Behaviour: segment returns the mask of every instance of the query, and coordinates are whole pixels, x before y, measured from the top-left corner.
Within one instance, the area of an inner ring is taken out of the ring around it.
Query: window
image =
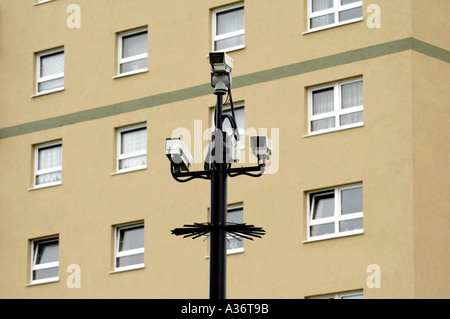
[[[59,237],[54,237],[45,239],[32,241],[32,254],[31,279],[31,283],[43,283],[47,282],[56,281],[59,279]]]
[[[309,103],[309,134],[322,133],[359,126],[363,125],[363,80],[359,78],[311,88],[310,87],[308,97]]]
[[[35,3],[33,4],[36,5],[37,5],[45,3],[55,1],[53,0],[39,0]]]
[[[308,30],[311,31],[320,30],[336,26],[363,20],[363,9],[362,11],[363,1],[359,0],[308,0]]]
[[[61,49],[56,50],[38,54],[37,57],[37,84],[36,91],[38,95],[60,91],[64,89],[64,51],[65,50]]]
[[[147,168],[147,129],[145,124],[143,125],[139,125],[123,128],[118,131],[118,136],[117,147],[118,151],[117,160],[117,172],[125,172]]]
[[[357,184],[330,189],[318,192],[313,192],[308,194],[308,240],[323,239],[355,234],[359,234],[363,232],[363,188],[362,184]]]
[[[228,206],[227,211],[227,222],[232,223],[240,224],[244,223],[243,210],[243,205],[242,204],[238,205],[232,205]],[[242,252],[244,251],[244,243],[243,238],[239,237],[234,237],[227,234],[227,254]]]
[[[60,185],[62,182],[62,142],[58,141],[41,145],[35,147],[35,163],[34,186],[37,187]]]
[[[236,123],[238,127],[238,131],[240,136],[240,141],[241,149],[245,149],[245,110],[244,103],[234,103],[234,110]],[[227,119],[223,123],[223,131],[228,133],[230,136],[232,133],[232,128],[230,123]],[[231,116],[232,114],[230,105],[223,105],[223,115],[227,114]],[[215,125],[215,109],[213,109],[212,114],[212,125],[214,131]]]
[[[118,74],[122,76],[134,74],[148,71],[148,32],[146,28],[138,30],[122,33],[119,36],[119,53]]]
[[[323,295],[307,298],[310,299],[364,299],[363,291],[361,290],[362,291],[357,291],[340,293]]]
[[[213,11],[212,16],[213,51],[222,51],[226,52],[243,48],[245,47],[245,36],[244,13],[244,3],[219,9]]]
[[[120,270],[129,270],[144,267],[144,223],[136,223],[122,226],[117,226],[115,229],[115,261],[114,265],[115,271]]]

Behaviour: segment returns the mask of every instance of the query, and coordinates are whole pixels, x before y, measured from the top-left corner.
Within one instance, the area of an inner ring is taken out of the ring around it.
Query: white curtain
[[[57,52],[59,53],[48,54],[50,55],[41,56],[40,61],[40,78],[57,74],[64,73],[64,52]],[[38,83],[38,92],[46,91],[64,86],[64,76],[58,78]]]
[[[144,226],[139,226],[132,228],[120,229],[119,234],[119,252],[133,249],[142,248],[144,247]]]
[[[239,208],[237,209],[228,210],[227,213],[227,222],[233,223],[240,224],[244,222],[243,212],[243,208]],[[227,249],[233,249],[242,248],[244,247],[243,238],[234,238],[231,236],[227,236]]]
[[[147,146],[147,132],[145,128],[138,129],[129,131],[121,133],[121,154],[125,154],[138,151],[145,150]]]
[[[239,30],[244,30],[245,26],[244,17],[244,8],[233,9],[225,12],[217,13],[216,30],[216,35],[220,35]],[[215,50],[221,50],[232,47],[237,46],[243,45],[245,42],[245,34],[219,40],[215,42]]]
[[[232,9],[232,10],[217,14],[217,35],[225,34],[226,33],[244,29],[244,8],[239,8],[237,9]]]
[[[342,85],[342,94],[341,92],[342,100],[342,107],[343,109],[363,105],[363,81],[358,81],[360,82],[356,82]]]
[[[62,145],[44,148],[43,148],[38,151],[38,170],[42,170],[46,169],[57,168],[62,166]],[[61,181],[62,177],[61,171],[58,171],[50,173],[44,174],[40,174],[36,176],[36,185],[46,184],[49,183]]]
[[[332,24],[334,24],[335,20],[335,13],[330,13],[332,14],[328,14],[312,18],[310,22],[311,24],[310,28],[316,28],[327,25]],[[312,6],[311,10],[313,13],[320,12],[320,11],[328,9],[333,8],[334,4],[334,0],[312,0]]]
[[[135,152],[144,151],[147,149],[147,132],[146,128],[142,128],[134,130],[129,131],[121,133],[121,154],[126,154]],[[147,155],[140,155],[128,158],[119,160],[119,169],[123,169],[147,165]]]
[[[313,115],[316,115],[329,112],[333,112],[334,110],[334,88],[326,88],[326,89],[315,91],[313,93]]]
[[[39,149],[38,159],[38,168],[39,170],[44,169],[54,168],[55,167],[62,166],[62,147],[63,146],[60,145],[56,146]]]
[[[327,9],[333,8],[333,4],[334,0],[312,0],[312,12],[315,12]]]
[[[146,53],[148,52],[148,33],[149,32],[145,31],[144,32],[123,37],[122,59],[123,58],[131,57],[133,56]]]
[[[59,53],[48,54],[50,55],[41,56],[40,67],[40,77],[42,77],[56,74],[65,72],[64,71],[64,52],[57,52]]]
[[[327,89],[318,90],[313,92],[313,109],[312,111],[313,115],[316,115],[335,111],[334,100],[334,88],[325,88]],[[312,124],[311,130],[314,131],[322,130],[330,128],[335,127],[335,117],[328,118],[317,120],[312,121],[311,126]]]

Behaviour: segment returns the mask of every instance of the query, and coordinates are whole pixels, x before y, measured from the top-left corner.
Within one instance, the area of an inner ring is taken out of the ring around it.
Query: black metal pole
[[[226,230],[221,226],[225,224],[227,219],[227,183],[226,162],[224,142],[225,137],[222,132],[222,119],[223,97],[224,93],[217,91],[216,119],[216,130],[212,138],[215,138],[215,155],[212,163],[211,184],[210,213],[211,223],[220,227],[214,227],[210,234],[210,299],[226,299]]]

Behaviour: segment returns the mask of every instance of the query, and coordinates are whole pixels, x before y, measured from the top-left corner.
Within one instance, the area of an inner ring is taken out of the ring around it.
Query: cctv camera
[[[189,171],[189,168],[193,162],[193,158],[180,138],[167,138],[165,145],[166,151],[166,155],[169,159],[176,167],[180,171]]]
[[[240,161],[241,159],[241,140],[236,139],[232,133],[231,132],[226,134],[226,146],[228,151],[226,161],[228,163],[236,163]]]
[[[252,151],[252,154],[261,158],[264,160],[269,160],[272,152],[272,144],[270,139],[265,136],[251,136],[250,139]]]
[[[231,73],[233,68],[233,59],[225,53],[223,52],[211,52],[209,55],[211,67],[213,73],[218,74],[227,73]]]

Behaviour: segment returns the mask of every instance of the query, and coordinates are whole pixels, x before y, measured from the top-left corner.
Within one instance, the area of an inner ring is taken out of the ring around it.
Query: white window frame
[[[246,130],[247,129],[238,127],[239,137],[240,135],[240,142],[239,140],[241,150],[245,150],[245,138]],[[244,122],[245,120],[245,103],[243,102],[236,102],[235,104],[234,102],[234,106],[235,112],[237,108],[238,109],[242,108],[244,111]],[[215,109],[213,106],[211,113],[212,133],[215,129]],[[231,104],[227,104],[223,106],[223,111],[231,111]],[[231,135],[231,132],[226,132],[230,135]]]
[[[34,6],[42,4],[49,2],[52,2],[56,0],[38,0],[38,2],[33,4]]]
[[[64,79],[65,75],[65,72],[62,72],[55,74],[47,76],[41,77],[41,58],[50,55],[58,53],[62,53],[64,57],[64,61],[65,59],[65,53],[64,48],[59,48],[59,49],[48,51],[43,52],[36,54],[36,94],[32,97],[47,94],[64,90],[64,86],[43,91],[39,91],[39,84],[47,81],[54,80],[62,78]]]
[[[237,36],[245,35],[245,25],[243,29],[226,33],[221,35],[217,35],[217,15],[224,12],[240,8],[244,9],[244,18],[245,16],[245,8],[244,3],[241,3],[233,5],[213,10],[212,13],[212,52],[228,52],[237,50],[245,48],[245,44],[235,46],[220,50],[215,49],[217,41],[223,40]]]
[[[339,22],[339,14],[340,12],[348,10],[359,7],[363,7],[363,0],[359,1],[345,5],[341,5],[341,0],[333,0],[334,2],[333,7],[329,9],[322,10],[317,12],[312,12],[312,0],[308,0],[308,31],[304,33],[307,33],[327,29],[356,22],[363,20],[363,16],[341,22]],[[328,15],[330,14],[334,14],[334,23],[315,28],[311,28],[311,19],[322,16]]]
[[[344,299],[347,297],[358,296],[362,296],[364,300],[364,297],[363,290],[358,290],[360,291],[355,291],[339,293],[316,296],[308,298],[309,299]]]
[[[34,189],[48,187],[62,184],[62,166],[56,166],[51,168],[39,170],[39,151],[44,148],[52,147],[61,146],[61,159],[63,156],[63,147],[61,139],[60,141],[51,142],[43,144],[35,145],[34,164],[34,182],[33,180]],[[57,172],[61,172],[61,180],[59,181],[42,184],[36,184],[36,180],[39,175],[49,174],[51,173],[55,173]]]
[[[342,101],[341,94],[343,85],[359,82],[363,82],[363,92],[364,90],[364,82],[362,77],[352,79],[309,88],[308,91],[308,136],[322,134],[362,126],[364,125],[364,121],[353,123],[346,125],[340,125],[340,116],[347,114],[355,113],[364,111],[364,98],[363,101],[363,105],[356,106],[344,109],[342,107]],[[333,87],[334,91],[334,110],[330,112],[313,115],[313,92]],[[335,126],[331,128],[316,131],[312,131],[312,122],[323,119],[330,118],[335,117]]]
[[[145,231],[144,222],[137,222],[139,223],[134,223],[122,225],[115,226],[115,238],[114,261],[114,272],[117,272],[137,269],[144,268],[146,263],[140,263],[121,267],[117,267],[117,260],[118,258],[130,256],[140,254],[145,254],[145,247],[127,250],[125,251],[119,251],[120,241],[120,237],[121,231],[130,228],[134,228],[140,226],[144,228],[144,239],[145,237]]]
[[[121,65],[127,63],[139,60],[146,58],[147,60],[147,66],[148,64],[148,42],[147,45],[147,52],[133,56],[125,58],[123,58],[123,37],[129,36],[140,33],[146,32],[148,37],[148,28],[147,27],[125,32],[119,34],[118,39],[118,66],[117,73],[118,75],[113,78],[115,78],[142,73],[148,71],[148,67],[140,69],[127,72],[121,72]]]
[[[131,158],[141,156],[147,156],[148,145],[146,145],[146,149],[144,150],[123,154],[121,154],[122,144],[122,137],[121,139],[122,134],[135,130],[140,129],[145,129],[147,135],[148,133],[146,124],[139,124],[137,125],[129,126],[121,128],[117,130],[117,154],[116,173],[123,173],[146,169],[148,165],[141,165],[123,169],[120,169],[120,161]],[[148,162],[148,157],[147,160]]]
[[[307,242],[354,235],[364,233],[364,228],[347,231],[339,231],[339,222],[349,220],[363,218],[363,211],[349,214],[342,215],[341,210],[342,198],[341,193],[343,191],[355,188],[363,188],[363,195],[364,193],[363,183],[358,183],[334,188],[326,189],[322,191],[312,191],[307,194]],[[315,202],[315,196],[321,196],[328,194],[334,194],[334,205],[335,209],[334,214],[332,217],[321,218],[317,220],[313,220],[313,213]],[[326,234],[325,235],[311,236],[311,226],[315,226],[330,223],[334,223],[334,233]]]
[[[243,203],[239,203],[241,204],[237,204],[229,205],[227,207],[227,215],[229,211],[230,211],[242,209],[244,215],[244,208]],[[228,249],[227,250],[227,255],[230,254],[243,253],[244,251],[244,245],[243,247]],[[229,240],[234,239],[233,237],[227,234],[226,239]],[[241,237],[242,242],[244,243],[244,238]]]
[[[54,277],[50,277],[41,279],[33,280],[33,275],[34,271],[58,267],[58,273],[59,271],[59,260],[55,262],[51,262],[37,265],[36,264],[38,249],[38,245],[46,243],[54,242],[58,242],[58,250],[59,248],[59,237],[49,237],[49,238],[37,240],[33,240],[31,244],[32,245],[31,258],[31,284],[38,284],[59,281],[59,275]]]

